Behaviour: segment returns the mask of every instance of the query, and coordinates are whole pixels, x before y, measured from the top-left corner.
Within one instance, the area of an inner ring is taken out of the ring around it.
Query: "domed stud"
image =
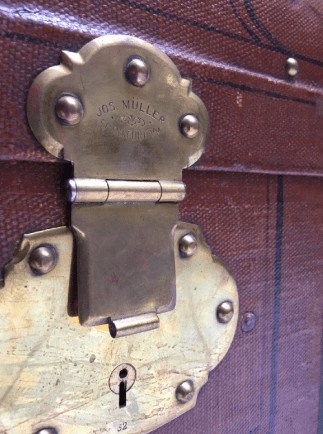
[[[149,67],[143,59],[139,57],[133,57],[128,60],[125,70],[125,75],[128,82],[133,85],[137,87],[142,87],[148,82],[150,74],[149,73]]]
[[[55,111],[58,121],[64,125],[70,125],[68,126],[77,125],[82,120],[84,113],[83,106],[79,98],[74,95],[66,94],[59,97],[55,105]]]
[[[34,248],[30,254],[29,259],[29,265],[32,270],[36,274],[43,275],[48,273],[54,269],[57,263],[57,254],[56,250],[53,245],[47,244],[49,245],[44,245]]]
[[[298,61],[294,58],[291,57],[287,59],[286,62],[285,68],[287,73],[290,77],[294,77],[298,74],[299,70],[299,65]]]
[[[181,237],[179,241],[179,251],[181,256],[185,258],[190,257],[194,255],[197,249],[198,244],[195,235],[191,233],[189,233]]]
[[[195,391],[194,387],[194,383],[190,380],[187,380],[178,385],[178,386],[175,393],[177,401],[182,404],[184,404],[188,402],[193,398]]]
[[[180,130],[182,134],[186,137],[191,139],[192,138],[196,137],[199,131],[199,121],[196,115],[192,114],[186,114],[181,118],[180,123]]]
[[[233,317],[234,313],[233,304],[231,301],[224,301],[218,306],[217,311],[217,318],[219,322],[225,324],[230,322]]]

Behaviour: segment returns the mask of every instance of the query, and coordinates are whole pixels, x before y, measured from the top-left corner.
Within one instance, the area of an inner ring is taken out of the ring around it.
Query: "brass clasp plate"
[[[82,327],[76,319],[68,316],[66,307],[68,298],[73,242],[69,228],[56,228],[24,236],[19,252],[5,272],[5,285],[0,292],[0,393],[0,431],[12,434],[29,434],[46,432],[64,434],[116,433],[125,429],[131,434],[148,433],[193,408],[200,390],[207,380],[209,372],[221,361],[230,347],[238,321],[238,297],[235,282],[221,262],[213,257],[197,226],[179,222],[174,232],[174,243],[177,295],[176,309],[160,315],[160,327],[149,332],[146,336],[136,334],[113,340],[107,332],[107,326]],[[52,264],[34,261],[45,246],[55,254],[56,259]],[[186,252],[192,256],[182,256],[179,247],[188,234],[196,240],[195,248],[191,245]],[[231,314],[224,306],[232,304]]]

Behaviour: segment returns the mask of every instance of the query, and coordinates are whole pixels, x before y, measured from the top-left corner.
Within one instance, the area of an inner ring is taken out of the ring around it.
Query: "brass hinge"
[[[201,156],[208,128],[208,116],[204,103],[191,91],[191,82],[181,77],[179,71],[167,56],[155,47],[139,39],[120,36],[96,38],[77,53],[63,52],[60,65],[48,69],[39,75],[31,87],[28,98],[28,119],[33,132],[46,149],[54,155],[72,161],[75,178],[68,181],[68,195],[72,205],[71,221],[76,241],[77,259],[78,308],[81,325],[92,326],[109,322],[114,330],[116,321],[127,318],[136,318],[126,323],[147,324],[146,315],[157,315],[175,308],[176,298],[173,234],[178,220],[178,203],[185,198],[185,186],[182,180],[182,169],[191,165]],[[134,327],[130,334],[146,327]]]

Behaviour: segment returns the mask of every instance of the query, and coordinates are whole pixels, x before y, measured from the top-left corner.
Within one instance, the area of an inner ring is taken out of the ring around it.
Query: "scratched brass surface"
[[[177,288],[177,301],[175,310],[160,315],[160,327],[152,331],[113,340],[104,326],[88,328],[79,325],[77,318],[70,318],[67,313],[70,265],[72,253],[72,236],[68,229],[62,227],[24,236],[21,248],[6,273],[5,284],[0,293],[0,431],[12,434],[28,434],[47,426],[55,427],[62,434],[83,434],[114,433],[127,428],[127,433],[149,432],[194,407],[199,390],[207,380],[209,371],[219,363],[229,349],[238,322],[238,300],[235,282],[223,265],[212,255],[197,226],[179,222],[175,234],[175,240]],[[51,243],[56,247],[59,257],[56,268],[45,276],[34,276],[28,265],[28,255],[31,249],[40,243]],[[115,368],[126,363],[131,364],[136,371],[135,382],[127,393],[127,406],[119,409],[118,396],[110,390],[109,381]],[[196,254],[189,258],[181,258],[177,250],[178,239],[187,232],[194,232],[199,240]],[[223,300],[231,299],[236,307],[233,318],[228,325],[217,323],[216,308]],[[178,404],[175,395],[176,386],[188,379],[193,381],[196,392],[193,399],[185,404]]]

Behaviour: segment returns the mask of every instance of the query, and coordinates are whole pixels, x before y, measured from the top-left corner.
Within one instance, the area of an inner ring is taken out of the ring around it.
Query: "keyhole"
[[[126,378],[128,375],[128,370],[125,368],[119,372],[120,383],[119,386],[119,408],[122,408],[126,406],[126,401],[127,383]]]
[[[125,368],[123,369],[119,372],[119,375],[120,379],[125,379],[123,378],[127,377],[128,373],[128,370]]]
[[[127,397],[127,393],[131,390],[136,380],[136,372],[135,367],[128,363],[123,363],[116,367],[112,372],[109,379],[109,386],[111,390],[114,394],[118,395],[119,408],[123,408],[129,404],[126,402],[131,400],[131,398]]]

